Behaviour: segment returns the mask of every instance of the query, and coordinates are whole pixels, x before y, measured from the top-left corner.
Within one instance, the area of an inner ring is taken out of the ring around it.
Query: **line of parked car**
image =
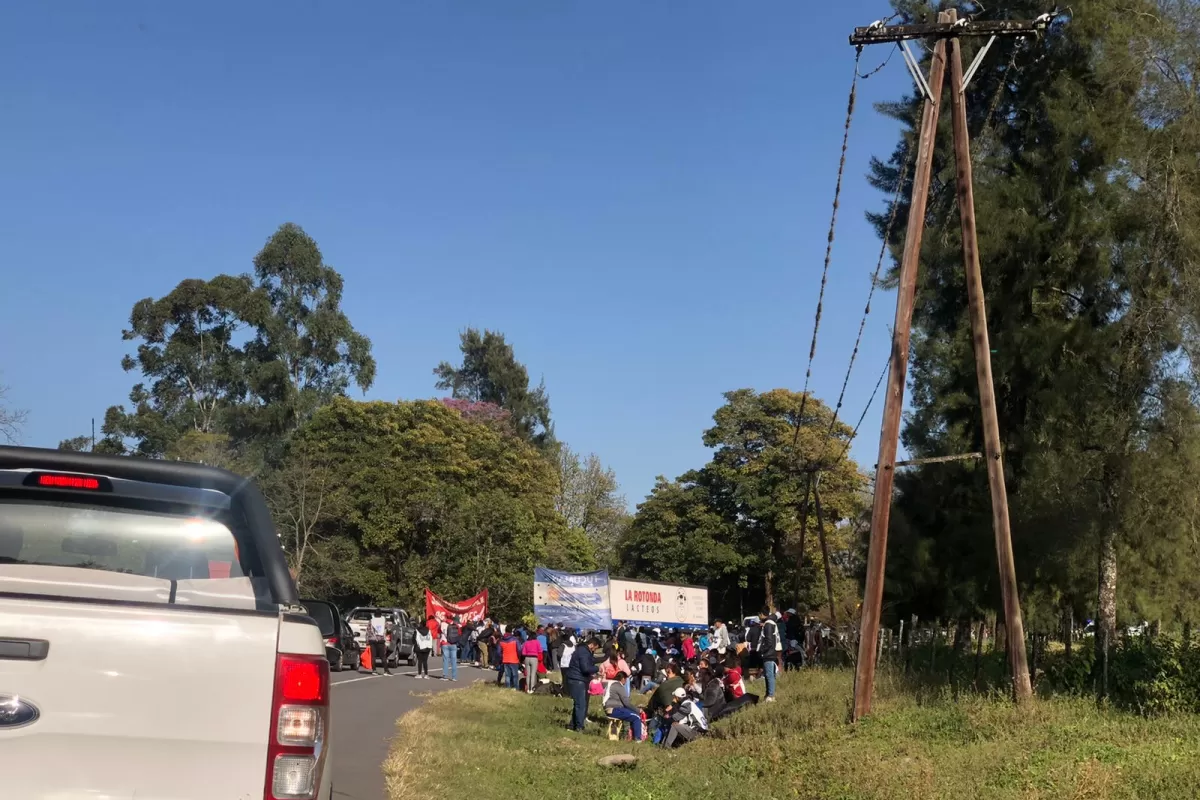
[[[410,666],[415,665],[415,626],[406,610],[399,608],[369,607],[357,607],[343,615],[335,604],[327,601],[312,599],[302,599],[301,603],[317,623],[325,639],[326,655],[332,671],[353,670],[358,668],[363,650],[368,648],[366,634],[370,619],[378,612],[384,616],[389,628],[386,650],[388,667],[398,666],[403,661]]]

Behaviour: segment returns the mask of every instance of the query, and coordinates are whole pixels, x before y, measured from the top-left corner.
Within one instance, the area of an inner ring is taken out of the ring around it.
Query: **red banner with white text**
[[[442,625],[454,616],[458,616],[462,622],[473,622],[483,620],[487,614],[488,591],[485,589],[475,596],[456,603],[446,601],[427,589],[425,591],[426,607],[426,618],[433,615]]]

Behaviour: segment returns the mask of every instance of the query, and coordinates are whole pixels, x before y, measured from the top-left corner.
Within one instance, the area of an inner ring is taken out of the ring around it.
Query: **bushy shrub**
[[[1175,712],[1200,713],[1200,649],[1184,647],[1179,641],[1166,636],[1154,637],[1135,636],[1124,640],[1109,652],[1107,675],[1108,700],[1113,706],[1149,716]],[[1096,660],[1090,641],[1075,649],[1069,659],[1063,652],[1048,656],[1039,689],[1048,693],[1082,695],[1095,693],[1103,681],[1103,665]]]

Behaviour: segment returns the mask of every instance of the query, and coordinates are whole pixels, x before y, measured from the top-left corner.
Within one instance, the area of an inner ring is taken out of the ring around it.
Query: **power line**
[[[800,408],[793,440],[793,449],[797,445],[807,403],[808,394],[823,308],[823,301],[831,259],[847,154],[849,137],[857,100],[857,88],[860,75],[859,70],[863,48],[859,47],[856,51],[853,77],[847,104],[847,112],[844,127],[840,159],[837,175],[826,249],[810,348]]]

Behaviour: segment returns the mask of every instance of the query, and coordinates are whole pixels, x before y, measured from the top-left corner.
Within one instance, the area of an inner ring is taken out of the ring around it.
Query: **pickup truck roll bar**
[[[264,497],[253,480],[226,470],[194,463],[39,448],[0,446],[0,469],[23,469],[83,473],[150,483],[216,490],[230,497],[230,509],[235,518],[243,520],[252,553],[246,553],[251,569],[257,567],[266,581],[273,600],[281,605],[294,606],[299,604],[299,597],[292,579]]]

